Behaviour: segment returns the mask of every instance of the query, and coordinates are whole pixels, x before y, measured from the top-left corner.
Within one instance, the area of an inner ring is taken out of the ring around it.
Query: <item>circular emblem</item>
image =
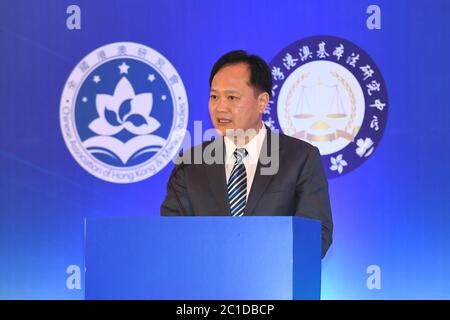
[[[130,183],[144,180],[157,173],[173,158],[181,145],[186,131],[188,116],[188,101],[183,83],[178,73],[168,60],[152,48],[137,43],[121,42],[106,45],[91,52],[74,68],[66,83],[62,94],[60,106],[60,124],[65,143],[72,155],[82,168],[98,178],[115,183]]]
[[[347,40],[330,36],[314,36],[294,42],[277,54],[270,64],[273,80],[272,98],[264,114],[264,121],[269,127],[279,129],[286,134],[306,141],[316,146],[320,151],[328,177],[335,177],[349,172],[363,163],[374,151],[381,139],[387,122],[387,91],[382,75],[372,59],[359,47]]]

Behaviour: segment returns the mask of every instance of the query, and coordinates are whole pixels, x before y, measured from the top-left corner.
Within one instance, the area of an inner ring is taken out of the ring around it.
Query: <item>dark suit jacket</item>
[[[261,150],[261,155],[279,151],[278,163],[279,167],[277,173],[270,175],[262,175],[260,171],[263,167],[267,168],[275,163],[263,164],[260,158],[245,209],[244,216],[300,216],[320,220],[322,224],[322,258],[332,243],[332,233],[333,225],[328,190],[328,182],[322,164],[319,150],[308,143],[286,135],[267,130],[266,137]],[[225,150],[223,136],[190,149],[183,156],[192,164],[183,164],[175,166],[167,187],[167,194],[160,210],[161,216],[225,216],[230,215],[230,209],[228,201],[224,160],[223,155],[212,153],[222,159],[221,163],[207,164],[193,164],[195,153],[216,148]],[[174,189],[179,198],[174,195]]]

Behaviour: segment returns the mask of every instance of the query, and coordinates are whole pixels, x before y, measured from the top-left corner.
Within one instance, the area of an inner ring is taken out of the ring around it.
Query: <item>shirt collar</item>
[[[261,128],[258,132],[247,144],[241,147],[246,149],[248,153],[247,157],[249,162],[256,164],[258,160],[262,145],[265,138],[267,129],[263,123]],[[226,163],[234,163],[234,159],[233,152],[238,148],[235,144],[233,140],[225,136],[224,139],[226,155]]]

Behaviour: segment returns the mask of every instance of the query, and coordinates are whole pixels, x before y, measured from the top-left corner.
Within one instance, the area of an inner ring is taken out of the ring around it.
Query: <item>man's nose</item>
[[[229,110],[224,100],[220,98],[218,98],[215,102],[215,108],[216,112],[219,112],[224,113],[229,112]]]

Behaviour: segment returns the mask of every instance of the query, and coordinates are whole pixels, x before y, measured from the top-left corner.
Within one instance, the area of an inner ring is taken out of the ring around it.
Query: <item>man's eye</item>
[[[232,101],[237,100],[237,97],[235,96],[228,96],[228,98],[227,96],[228,100]]]
[[[212,100],[216,100],[217,98],[217,96],[215,95],[210,95],[210,99]]]

